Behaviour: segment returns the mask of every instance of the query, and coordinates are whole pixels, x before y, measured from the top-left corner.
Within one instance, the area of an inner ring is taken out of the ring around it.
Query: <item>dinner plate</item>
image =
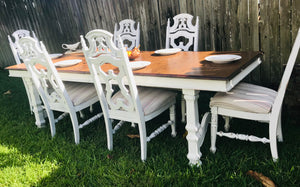
[[[181,51],[183,49],[177,48],[170,48],[168,49],[163,49],[157,50],[154,52],[155,54],[164,55],[170,55],[175,54]]]
[[[228,63],[233,61],[238,60],[242,58],[240,55],[239,55],[223,54],[219,55],[213,55],[205,57],[205,60],[210,61],[214,63],[222,64],[224,63]]]
[[[83,60],[79,59],[73,59],[71,60],[67,60],[56,62],[54,65],[58,67],[65,67],[75,65],[81,62]]]
[[[64,54],[58,53],[54,53],[56,54],[50,54],[48,55],[52,58],[50,59],[55,59],[60,57]]]
[[[143,68],[151,64],[151,62],[147,61],[130,61],[130,63],[129,63],[131,68],[133,69],[131,70],[135,70]]]

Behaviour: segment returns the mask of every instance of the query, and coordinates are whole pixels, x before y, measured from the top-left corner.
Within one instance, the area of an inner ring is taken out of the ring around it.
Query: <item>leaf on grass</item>
[[[254,171],[250,170],[246,173],[246,174],[254,178],[263,184],[263,186],[268,187],[274,187],[276,186],[274,182],[269,178],[265,176],[261,173],[258,173]]]
[[[111,160],[113,157],[112,155],[108,154],[107,153],[107,158]]]
[[[185,131],[184,135],[183,133],[183,138],[185,138],[187,136],[188,132],[189,131]]]
[[[133,167],[130,171],[130,174],[132,174],[136,171],[135,170]]]
[[[5,95],[10,95],[11,93],[11,91],[9,90],[4,93],[2,94]]]
[[[136,134],[127,134],[128,137],[133,139],[134,138],[140,138],[140,136]]]

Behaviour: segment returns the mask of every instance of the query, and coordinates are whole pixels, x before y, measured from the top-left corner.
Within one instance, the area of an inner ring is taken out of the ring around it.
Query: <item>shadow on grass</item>
[[[183,135],[185,131],[184,125],[180,123],[180,113],[177,111],[177,127],[178,135],[174,139],[170,135],[169,129],[148,143],[148,157],[144,164],[140,159],[140,144],[139,139],[131,139],[126,136],[130,134],[138,134],[137,128],[131,128],[129,124],[122,127],[114,137],[114,151],[108,151],[106,141],[106,134],[103,121],[99,120],[81,130],[80,134],[81,140],[79,145],[75,145],[71,123],[68,117],[57,124],[57,132],[55,137],[51,138],[49,127],[38,129],[34,124],[34,116],[30,114],[26,93],[21,79],[13,78],[8,78],[6,71],[0,70],[0,102],[1,106],[0,123],[0,144],[11,151],[0,152],[1,170],[12,167],[23,167],[23,172],[15,174],[23,184],[31,186],[74,186],[124,185],[155,186],[172,185],[176,186],[199,185],[212,186],[221,184],[226,186],[231,185],[249,185],[256,186],[260,183],[244,174],[250,169],[260,172],[272,179],[277,185],[284,186],[297,185],[299,173],[299,145],[300,139],[298,135],[300,128],[297,124],[299,116],[289,116],[283,109],[283,128],[284,142],[277,145],[280,159],[279,163],[273,163],[268,144],[252,143],[222,138],[217,139],[217,153],[213,154],[209,152],[210,143],[208,130],[204,143],[201,149],[203,166],[199,167],[189,167],[187,157],[187,142]],[[259,130],[259,135],[269,137],[267,128],[260,130],[264,124],[234,119],[231,127],[247,134]],[[199,105],[199,113],[202,114],[209,110],[208,101],[212,93],[200,92]],[[163,118],[157,118],[146,125],[150,131],[163,121]],[[28,177],[24,179],[24,173],[28,175],[38,175],[35,180]],[[4,183],[10,185],[15,183],[6,179]],[[41,168],[32,168],[31,165],[37,165]],[[4,94],[9,90],[11,94]],[[34,171],[27,172],[28,168]],[[221,125],[223,121],[219,119]]]

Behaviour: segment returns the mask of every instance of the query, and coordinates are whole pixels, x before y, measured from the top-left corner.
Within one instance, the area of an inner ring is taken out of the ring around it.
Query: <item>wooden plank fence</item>
[[[180,13],[188,13],[199,17],[199,51],[210,50],[240,51],[247,50],[260,50],[264,52],[264,57],[262,65],[254,72],[249,77],[247,80],[272,85],[278,85],[283,70],[283,66],[286,62],[292,46],[293,41],[300,26],[300,0],[0,0],[0,69],[15,63],[8,43],[7,36],[16,30],[21,29],[34,30],[40,40],[44,42],[49,52],[54,53],[65,51],[61,47],[61,43],[74,43],[79,41],[79,36],[84,35],[89,31],[93,29],[103,29],[113,32],[115,23],[128,18],[140,22],[141,28],[141,50],[152,50],[164,48],[167,19],[172,17]]]

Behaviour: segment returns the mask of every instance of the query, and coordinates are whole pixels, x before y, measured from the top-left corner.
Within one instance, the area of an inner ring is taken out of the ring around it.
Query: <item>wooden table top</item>
[[[192,78],[203,79],[224,80],[228,80],[238,74],[241,70],[246,68],[250,64],[258,58],[262,56],[263,53],[258,51],[240,52],[223,52],[209,51],[187,52],[182,51],[176,54],[165,56],[156,55],[153,51],[142,51],[141,56],[135,59],[135,61],[149,61],[152,63],[145,68],[133,71],[134,75],[144,76],[167,77]],[[90,73],[84,57],[83,53],[74,53],[72,54],[66,54],[59,58],[53,60],[54,63],[60,61],[64,60],[77,59],[82,59],[82,62],[76,65],[62,68],[57,68],[58,72],[73,73],[80,73],[85,74]],[[242,59],[225,64],[216,64],[205,60],[205,57],[217,54],[234,54],[242,56]],[[11,70],[27,70],[24,64],[8,66],[6,69]],[[38,68],[43,68],[42,66]]]

